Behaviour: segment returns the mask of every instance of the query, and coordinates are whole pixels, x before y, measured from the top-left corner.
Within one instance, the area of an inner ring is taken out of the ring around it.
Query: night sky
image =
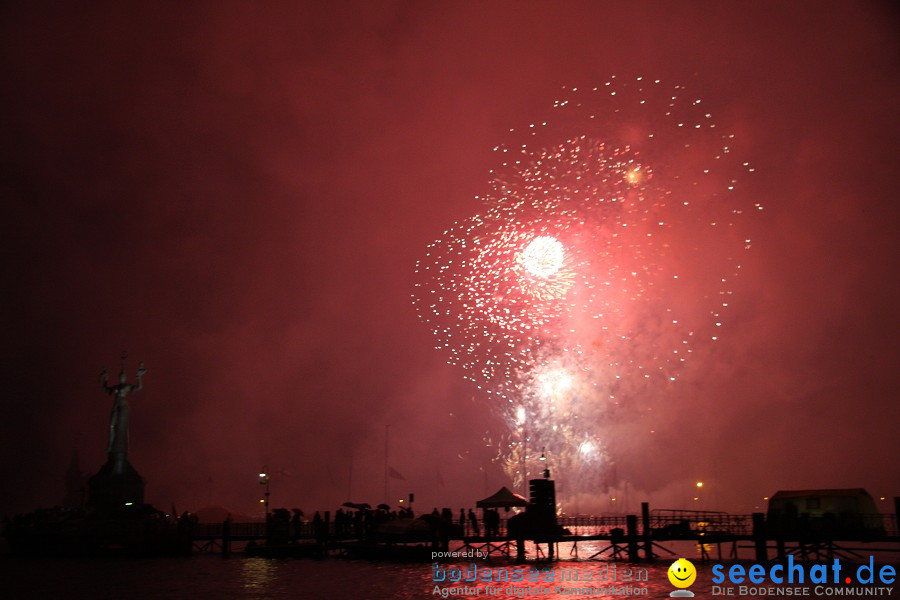
[[[208,503],[247,513],[259,512],[257,474],[264,465],[272,474],[272,505],[331,510],[344,501],[382,502],[385,425],[390,425],[389,464],[406,479],[391,479],[391,498],[415,491],[417,509],[469,506],[508,481],[483,439],[504,426],[486,398],[434,349],[435,339],[412,305],[416,263],[447,227],[480,211],[497,143],[547,110],[563,86],[593,86],[614,75],[658,77],[696,92],[732,130],[756,169],[740,192],[766,206],[745,223],[753,238],[719,344],[694,358],[654,418],[659,435],[625,437],[616,474],[630,483],[628,501],[661,508],[682,505],[695,481],[706,481],[704,508],[749,511],[777,489],[864,486],[887,512],[900,492],[897,295],[900,69],[896,7],[876,2],[378,2],[321,4],[294,2],[62,6],[47,2],[12,2],[0,9],[0,144],[3,294],[0,444],[0,514],[59,504],[65,493],[65,472],[76,451],[83,471],[95,472],[104,461],[110,403],[96,377],[105,365],[117,374],[120,352],[127,348],[130,379],[141,359],[148,365],[142,392],[132,398],[131,462],[147,480],[147,500],[162,508],[195,509]]]

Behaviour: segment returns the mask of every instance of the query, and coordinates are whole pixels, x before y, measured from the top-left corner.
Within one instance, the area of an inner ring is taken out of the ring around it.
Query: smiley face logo
[[[696,578],[697,572],[693,564],[685,559],[681,558],[672,563],[668,570],[668,578],[671,584],[677,588],[686,588],[692,585]]]

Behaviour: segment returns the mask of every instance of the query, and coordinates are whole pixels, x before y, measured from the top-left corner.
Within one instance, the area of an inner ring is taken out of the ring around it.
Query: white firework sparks
[[[591,90],[570,89],[553,106],[557,117],[510,134],[521,139],[495,148],[502,160],[483,199],[484,213],[456,224],[431,246],[420,264],[415,302],[420,315],[432,328],[450,363],[461,366],[466,376],[493,397],[510,426],[498,453],[511,476],[520,481],[536,449],[545,448],[555,464],[586,489],[599,489],[605,483],[613,453],[607,441],[622,418],[638,419],[673,381],[697,344],[715,341],[731,291],[728,283],[740,270],[739,254],[750,245],[737,231],[743,210],[733,196],[739,173],[753,170],[733,157],[733,135],[717,126],[702,104],[680,87],[668,89],[659,82],[639,78],[626,82],[614,79]]]

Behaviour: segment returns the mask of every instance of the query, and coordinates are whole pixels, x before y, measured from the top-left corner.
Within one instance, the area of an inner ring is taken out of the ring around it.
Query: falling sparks
[[[565,470],[586,489],[607,483],[611,449],[606,442],[617,419],[640,418],[667,389],[697,345],[717,338],[726,327],[722,312],[732,292],[729,285],[740,269],[739,255],[750,247],[749,240],[738,233],[743,208],[734,198],[739,174],[753,170],[733,157],[734,136],[717,126],[705,105],[678,86],[673,89],[641,78],[627,82],[615,79],[590,90],[569,88],[553,105],[554,117],[510,134],[511,140],[494,148],[499,158],[480,214],[455,224],[430,246],[418,266],[418,282],[414,300],[421,318],[430,325],[447,360],[490,394],[510,426],[499,455],[513,478],[536,474],[533,448],[546,448],[550,463]]]

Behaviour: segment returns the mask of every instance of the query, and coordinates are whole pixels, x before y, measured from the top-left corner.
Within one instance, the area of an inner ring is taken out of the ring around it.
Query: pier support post
[[[641,502],[642,520],[642,530],[644,546],[644,552],[645,558],[648,562],[652,561],[654,557],[652,547],[652,541],[650,523],[650,517],[649,502]]]
[[[637,531],[637,515],[626,515],[627,534],[628,554],[629,562],[637,562],[639,559],[639,549]]]
[[[231,538],[230,534],[231,522],[227,519],[223,522],[222,531],[222,537],[221,554],[223,558],[229,556],[230,552],[230,546]]]
[[[765,523],[765,513],[752,513],[752,524],[753,528],[752,533],[755,547],[756,563],[765,563],[768,561],[767,550],[766,530]]]
[[[525,538],[520,536],[516,538],[516,559],[517,563],[525,563]]]

